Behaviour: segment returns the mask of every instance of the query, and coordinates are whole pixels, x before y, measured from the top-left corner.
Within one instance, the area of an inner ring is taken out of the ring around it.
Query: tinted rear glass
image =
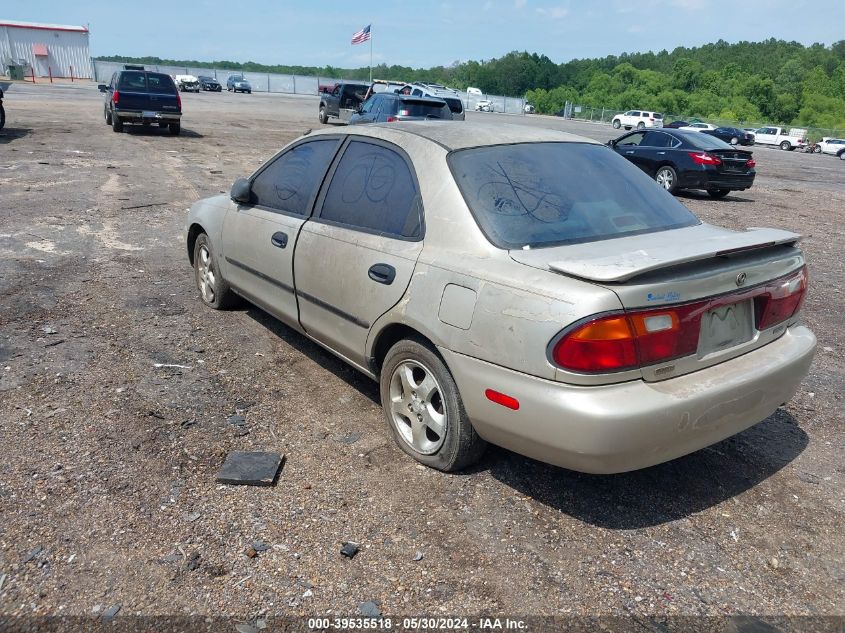
[[[463,105],[460,99],[456,98],[442,98],[447,104],[449,108],[452,113],[459,113],[463,112]]]
[[[425,117],[447,119],[451,119],[451,112],[445,104],[438,104],[425,101],[406,100],[402,100],[397,103],[395,113],[400,116],[417,117]]]
[[[697,132],[695,132],[684,135],[684,140],[688,146],[703,150],[728,149],[733,149],[732,146],[714,136]]]
[[[656,119],[663,119],[663,115],[660,113],[654,113],[653,117]]]
[[[455,151],[449,155],[448,161],[454,177],[479,226],[493,244],[501,248],[539,247],[600,240],[642,233],[656,232],[698,224],[699,220],[685,207],[638,168],[608,148],[600,145],[576,143],[525,143],[512,145],[494,146]]]
[[[176,92],[176,88],[171,76],[164,74],[152,73],[148,73],[147,78],[149,93],[167,94]]]
[[[147,88],[146,83],[146,77],[144,72],[135,71],[122,72],[119,80],[118,89],[125,91],[137,91],[146,92]]]

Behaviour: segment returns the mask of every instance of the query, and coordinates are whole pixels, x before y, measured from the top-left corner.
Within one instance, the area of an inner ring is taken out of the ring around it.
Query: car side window
[[[629,135],[620,140],[617,144],[619,146],[637,146],[641,145],[646,133],[640,132]]]
[[[338,139],[319,139],[299,144],[278,157],[254,178],[251,189],[254,204],[289,213],[300,215],[308,215],[310,202],[320,184],[337,147]]]
[[[673,138],[663,132],[648,132],[643,140],[640,144],[642,146],[661,148],[665,148],[672,147],[673,143]]]
[[[372,96],[364,102],[361,108],[361,113],[368,114],[372,113],[376,102],[376,97]]]
[[[384,235],[407,239],[415,239],[421,235],[422,213],[420,198],[415,179],[407,162],[399,153],[383,146],[353,140],[346,149],[339,163],[326,193],[319,216],[323,220]]]
[[[417,88],[418,89],[414,89],[412,93],[413,96],[422,96],[422,92],[421,90]]]
[[[631,116],[639,117],[641,113],[639,112],[641,111],[632,111],[631,114]]]

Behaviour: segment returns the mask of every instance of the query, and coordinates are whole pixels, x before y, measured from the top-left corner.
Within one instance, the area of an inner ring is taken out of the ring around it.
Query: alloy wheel
[[[415,451],[424,455],[430,455],[437,452],[445,441],[447,429],[447,412],[441,388],[432,371],[416,360],[405,360],[397,365],[392,374],[389,387],[390,417],[401,439]]]
[[[215,299],[215,291],[216,277],[210,251],[206,245],[202,245],[199,250],[197,267],[198,275],[198,285],[204,301],[208,303],[213,303]]]
[[[670,190],[674,183],[674,177],[671,171],[667,169],[662,169],[657,172],[656,177],[656,182],[666,190]]]

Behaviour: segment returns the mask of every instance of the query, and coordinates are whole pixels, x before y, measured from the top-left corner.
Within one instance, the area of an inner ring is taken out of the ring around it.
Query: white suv
[[[632,110],[615,116],[612,121],[613,128],[616,129],[623,127],[627,130],[634,128],[640,129],[656,127],[663,128],[663,115],[660,113],[644,111]]]
[[[840,139],[825,137],[817,144],[819,152],[835,155],[845,160],[845,139]]]

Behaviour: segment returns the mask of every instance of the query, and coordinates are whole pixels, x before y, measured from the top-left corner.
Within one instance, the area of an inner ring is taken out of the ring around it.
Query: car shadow
[[[244,302],[243,309],[249,317],[266,328],[297,351],[341,379],[380,406],[381,404],[378,384],[374,381],[324,349],[302,334],[290,328],[277,319],[251,304]]]
[[[147,126],[141,125],[130,125],[128,124],[124,126],[124,133],[140,136],[171,136],[168,127],[161,128],[157,125],[151,125]],[[178,138],[182,137],[189,138],[205,138],[202,134],[186,128],[182,127],[178,136],[173,137]]]
[[[614,475],[590,475],[548,465],[500,448],[491,448],[483,461],[469,472],[487,470],[496,479],[538,502],[595,526],[617,530],[645,528],[681,519],[722,503],[752,488],[776,473],[799,456],[808,444],[808,436],[788,412],[780,409],[766,420],[735,436],[689,455],[646,469]]]
[[[731,193],[722,198],[713,198],[705,192],[690,190],[685,190],[675,193],[676,197],[681,198],[685,198],[699,200],[709,200],[715,202],[739,202],[743,203],[754,202],[754,200],[742,197],[736,194]]]
[[[468,476],[488,472],[497,480],[526,496],[584,522],[603,528],[621,530],[649,527],[681,519],[722,503],[756,486],[796,459],[807,447],[809,439],[794,417],[781,408],[765,420],[743,432],[707,448],[663,464],[632,472],[613,475],[590,475],[546,464],[491,445],[480,463],[455,475]],[[381,405],[378,384],[304,336],[253,305],[244,301],[241,308],[247,315],[314,362],[346,382],[377,405]]]
[[[0,130],[0,144],[5,144],[27,136],[32,130],[29,128],[15,128],[5,127]]]

